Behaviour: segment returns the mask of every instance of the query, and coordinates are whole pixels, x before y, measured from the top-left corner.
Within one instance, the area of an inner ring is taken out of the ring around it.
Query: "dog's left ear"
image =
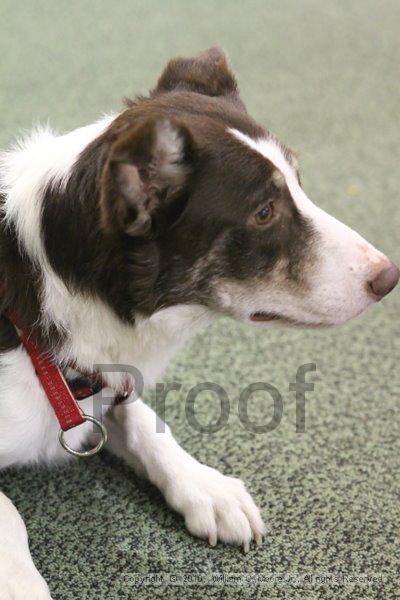
[[[194,144],[191,134],[183,124],[169,119],[148,119],[129,131],[122,139],[118,140],[112,147],[102,175],[100,202],[102,227],[107,231],[127,234],[133,236],[145,236],[151,232],[153,217],[157,210],[174,198],[179,197],[189,182],[193,170],[194,152]]]

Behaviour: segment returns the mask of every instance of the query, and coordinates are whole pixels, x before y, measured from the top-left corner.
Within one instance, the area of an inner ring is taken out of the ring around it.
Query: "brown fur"
[[[181,303],[198,302],[218,308],[211,282],[216,278],[227,277],[239,279],[266,276],[282,256],[288,257],[288,277],[300,281],[300,256],[306,255],[313,232],[298,213],[286,187],[275,185],[273,165],[229,134],[226,129],[233,127],[253,137],[266,136],[267,132],[249,117],[240,98],[235,80],[220,49],[213,48],[196,58],[172,60],[167,66],[150,96],[136,100],[112,122],[106,131],[85,148],[76,162],[63,189],[51,181],[44,191],[42,222],[43,241],[51,266],[71,291],[98,297],[108,304],[122,320],[134,323],[136,312],[149,315],[162,307]],[[0,258],[4,281],[3,307],[14,307],[24,324],[50,349],[63,339],[59,331],[45,332],[40,329],[40,274],[21,249],[13,231],[0,227]],[[278,214],[287,226],[259,229],[251,225],[253,213],[272,199],[276,200]],[[166,123],[182,142],[181,156],[170,159],[160,150],[158,132]]]

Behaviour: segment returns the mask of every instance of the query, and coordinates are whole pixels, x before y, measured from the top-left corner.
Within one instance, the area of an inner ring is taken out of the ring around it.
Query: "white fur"
[[[138,318],[134,327],[122,323],[102,301],[71,293],[49,265],[41,240],[40,227],[43,189],[51,182],[66,183],[71,168],[80,153],[111,122],[109,117],[98,123],[58,137],[47,129],[38,130],[17,148],[1,157],[1,192],[5,195],[4,220],[16,226],[19,242],[42,273],[44,282],[41,319],[44,326],[54,324],[66,333],[67,340],[56,356],[61,365],[73,360],[81,369],[91,369],[94,363],[133,365],[141,371],[146,385],[152,385],[159,379],[173,354],[191,333],[210,321],[212,315],[202,306],[178,306],[159,311],[150,318]],[[195,535],[206,538],[213,544],[218,540],[243,544],[247,551],[251,538],[259,542],[265,530],[258,510],[241,483],[197,462],[181,449],[167,427],[164,433],[156,433],[156,415],[139,400],[115,408],[106,415],[110,449],[127,460],[141,474],[146,476],[159,487],[172,507],[183,515],[188,529]],[[49,463],[65,460],[68,456],[58,443],[58,423],[34,372],[30,360],[22,347],[0,355],[0,468],[31,463]],[[32,560],[26,562],[22,575],[18,564],[9,561],[0,574],[0,590],[11,584],[16,599],[29,597],[17,588],[32,577]],[[3,499],[3,518],[0,522],[0,553],[12,555],[27,553],[27,542],[23,535],[10,542],[5,535],[10,505]],[[79,448],[92,437],[89,423],[67,432],[67,441],[72,447]],[[181,142],[167,126],[159,131],[165,153],[179,153]],[[105,374],[111,386],[118,386],[125,377],[125,373]],[[30,598],[48,598],[45,588],[42,595],[34,595],[40,587],[40,575],[36,589],[33,583]],[[80,406],[90,415],[93,399],[86,399]]]
[[[157,415],[140,400],[118,405],[106,419],[107,428],[110,433],[110,448],[117,455],[123,458],[141,474],[145,476],[162,491],[169,505],[184,517],[187,528],[195,536],[207,539],[211,545],[215,545],[217,540],[243,545],[246,552],[252,539],[260,543],[265,530],[259,511],[241,480],[223,475],[214,469],[200,463],[183,450],[174,439],[168,427],[159,428],[163,433],[156,432]],[[127,444],[123,442],[126,431],[130,432]]]
[[[202,306],[179,306],[160,311],[147,320],[138,318],[135,328],[125,324],[99,299],[87,298],[78,293],[72,294],[50,266],[41,240],[41,221],[42,191],[49,182],[66,183],[71,168],[84,148],[109,125],[113,117],[107,117],[96,124],[81,128],[62,136],[57,136],[48,129],[39,129],[26,140],[21,141],[16,149],[2,155],[0,164],[1,180],[1,190],[5,195],[4,220],[16,226],[20,243],[42,272],[44,283],[41,320],[44,326],[55,326],[67,332],[67,342],[55,358],[61,363],[73,361],[83,369],[91,369],[94,363],[107,364],[113,363],[133,365],[140,370],[147,385],[153,385],[165,368],[171,357],[185,340],[188,333],[209,322],[211,314]],[[164,152],[169,151],[174,158],[181,152],[181,141],[175,130],[164,123],[159,132],[160,143]],[[108,374],[111,385],[119,385],[125,374]]]
[[[59,363],[74,362],[84,370],[92,369],[94,364],[129,364],[140,370],[146,386],[153,386],[162,374],[172,357],[191,334],[211,321],[211,314],[203,307],[195,305],[176,306],[158,311],[149,318],[136,317],[135,327],[124,323],[100,300],[86,298],[77,293],[72,296],[53,272],[53,279],[58,279],[58,285],[51,288],[52,294],[46,293],[46,312],[56,324],[61,324],[68,333],[68,339],[56,357]],[[119,387],[127,374],[115,372],[104,375],[113,387]],[[62,295],[57,292],[63,286]]]
[[[20,466],[30,464],[41,464],[65,461],[68,457],[67,453],[61,448],[57,436],[59,427],[58,422],[36,375],[31,363],[30,359],[23,348],[19,348],[0,355],[0,469],[12,466]],[[67,432],[67,441],[73,447],[79,448],[88,437],[91,430],[89,423],[85,424]],[[88,399],[80,403],[84,412],[91,412],[92,401]]]
[[[6,496],[0,492],[0,600],[51,600],[50,593],[46,584],[33,563],[29,550],[27,532],[22,519],[14,506]]]
[[[160,378],[172,355],[192,332],[209,322],[213,316],[202,306],[178,306],[160,311],[149,318],[138,318],[134,327],[122,323],[102,301],[71,293],[49,265],[41,240],[42,191],[51,181],[63,185],[67,180],[72,166],[84,148],[107,127],[113,117],[107,117],[103,121],[59,137],[47,129],[38,130],[17,148],[1,157],[1,191],[5,196],[4,219],[15,226],[20,244],[43,274],[44,284],[41,319],[44,326],[54,324],[65,332],[67,340],[56,356],[60,363],[75,362],[81,369],[90,369],[94,363],[133,365],[141,371],[146,385],[152,385]],[[218,540],[242,544],[247,551],[251,538],[259,542],[264,532],[264,526],[257,508],[241,482],[225,476],[193,459],[176,443],[168,427],[163,433],[156,433],[156,415],[139,400],[130,400],[106,413],[105,418],[109,434],[109,448],[158,486],[171,506],[184,516],[186,525],[193,534],[208,539],[212,545]],[[274,310],[278,301],[287,306],[291,316],[307,322],[323,318],[333,321],[347,318],[363,308],[367,301],[365,292],[361,290],[361,280],[385,259],[356,234],[313,205],[300,188],[292,168],[285,159],[277,144],[271,140],[253,140],[238,132],[232,132],[238,139],[271,160],[283,175],[299,209],[310,217],[322,234],[321,263],[314,280],[315,294],[303,304],[282,286],[268,291],[268,299],[262,285],[249,290],[226,281],[219,294],[240,318],[248,317],[248,310]],[[31,463],[51,463],[68,457],[58,443],[58,424],[24,350],[19,348],[0,356],[0,468]],[[6,556],[0,569],[0,590],[10,587],[16,598],[25,598],[23,586],[32,581],[30,598],[49,598],[48,593],[30,558],[23,524],[15,515],[13,506],[0,494],[0,558]],[[158,130],[160,159],[181,154],[182,142],[173,128],[164,125]],[[91,438],[91,428],[86,424],[67,432],[67,442],[76,449]],[[109,385],[118,386],[126,374],[107,374]],[[82,402],[82,409],[89,414],[93,398]],[[10,519],[14,519],[13,536],[7,536]]]
[[[61,136],[57,136],[48,127],[44,128],[40,127],[27,137],[22,139],[12,150],[1,154],[0,159],[0,190],[5,196],[5,211],[4,216],[7,222],[13,222],[16,226],[19,237],[32,260],[42,265],[46,258],[41,242],[40,225],[43,186],[52,181],[63,183],[67,180],[71,168],[83,149],[107,127],[114,117],[108,116],[94,124],[80,128]]]
[[[321,324],[332,325],[342,323],[362,312],[373,301],[367,291],[367,282],[372,280],[385,266],[389,266],[390,262],[385,256],[354,231],[312,203],[300,186],[293,167],[287,161],[279,144],[274,138],[266,138],[255,140],[237,130],[231,129],[230,132],[240,141],[265,157],[283,174],[292,197],[299,211],[310,220],[318,234],[316,245],[318,259],[310,278],[311,288],[304,296],[290,289],[283,277],[284,264],[278,265],[278,273],[271,287],[259,282],[245,288],[234,282],[224,282],[220,288],[220,294],[231,306],[232,311],[245,320],[251,313],[261,311],[275,313],[279,306],[279,313],[295,321],[306,324]],[[279,281],[279,267],[283,273]]]

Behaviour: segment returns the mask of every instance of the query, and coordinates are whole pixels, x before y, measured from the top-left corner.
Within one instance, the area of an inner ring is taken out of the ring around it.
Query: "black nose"
[[[391,290],[395,287],[399,280],[400,272],[399,268],[392,262],[390,265],[381,270],[375,278],[370,282],[369,281],[369,286],[374,295],[380,299],[387,295]]]

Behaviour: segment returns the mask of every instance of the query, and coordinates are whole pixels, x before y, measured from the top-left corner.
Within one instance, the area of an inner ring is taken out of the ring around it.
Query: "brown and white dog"
[[[295,154],[248,115],[222,50],[215,47],[194,58],[175,58],[167,66],[149,97],[133,100],[123,112],[61,136],[42,128],[1,156],[1,186],[0,269],[3,281],[2,310],[15,310],[23,326],[62,367],[72,363],[83,372],[93,369],[93,363],[134,365],[142,373],[146,387],[158,381],[175,350],[193,333],[220,314],[260,326],[276,323],[315,327],[344,323],[387,294],[400,278],[398,268],[362,237],[313,204],[302,189]],[[156,433],[156,416],[140,399],[110,408],[104,418],[109,432],[108,448],[159,487],[169,505],[183,516],[189,532],[214,544],[218,541],[241,544],[247,550],[252,539],[259,543],[265,531],[260,513],[242,482],[197,462],[182,449],[168,431]],[[0,335],[0,468],[62,461],[68,456],[58,443],[58,424],[30,361],[10,323],[2,317]],[[13,505],[0,493],[0,588],[4,598],[49,598],[49,591],[30,559],[25,528]],[[91,429],[86,423],[69,432],[68,443],[79,448],[90,439]],[[117,390],[125,374],[108,373],[107,384]],[[94,405],[91,398],[82,402],[85,413]]]

